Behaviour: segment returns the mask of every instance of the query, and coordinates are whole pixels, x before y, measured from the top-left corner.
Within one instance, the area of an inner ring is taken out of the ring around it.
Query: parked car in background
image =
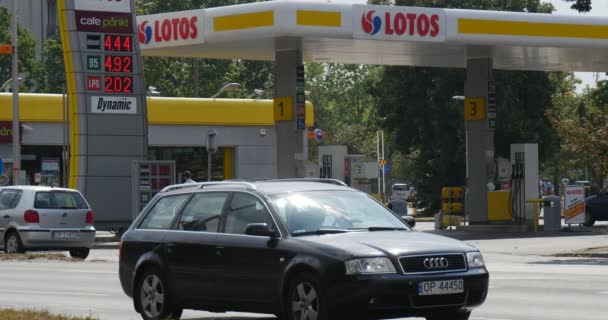
[[[585,220],[584,225],[590,227],[594,225],[596,221],[608,221],[608,186],[607,186],[595,195],[585,198]]]
[[[391,196],[390,200],[396,200],[411,201],[413,196],[413,187],[406,183],[395,183],[392,187],[391,192]]]
[[[42,186],[8,186],[0,188],[0,247],[7,253],[23,253],[28,250],[69,250],[71,257],[86,259],[95,241],[94,214],[86,200],[77,190]]]
[[[428,320],[467,320],[472,309],[482,304],[487,297],[489,276],[480,251],[459,240],[414,231],[394,213],[365,193],[349,188],[337,180],[319,179],[291,179],[250,182],[234,181],[200,183],[167,188],[156,195],[142,211],[122,237],[119,255],[119,278],[124,292],[133,299],[135,309],[146,320],[179,319],[183,309],[209,310],[214,312],[235,311],[277,314],[283,320],[318,320],[392,318],[412,316],[424,317]]]

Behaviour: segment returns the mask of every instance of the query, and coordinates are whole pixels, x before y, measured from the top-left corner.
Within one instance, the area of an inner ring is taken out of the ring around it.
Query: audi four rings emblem
[[[449,264],[447,259],[443,257],[439,257],[435,258],[426,258],[423,262],[424,266],[428,269],[443,269],[448,268]]]

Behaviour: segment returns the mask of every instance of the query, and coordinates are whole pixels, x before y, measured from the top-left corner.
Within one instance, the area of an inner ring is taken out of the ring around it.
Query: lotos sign
[[[138,38],[141,48],[154,48],[203,43],[202,27],[202,10],[192,10],[180,12],[142,16],[137,17],[137,22]]]
[[[445,40],[446,28],[446,18],[443,9],[391,6],[393,7],[383,6],[353,5],[353,37],[360,39],[397,40],[398,41],[424,41],[441,42]]]

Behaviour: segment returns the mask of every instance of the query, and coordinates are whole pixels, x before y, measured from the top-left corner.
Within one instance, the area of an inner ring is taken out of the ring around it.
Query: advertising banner
[[[96,12],[97,11],[75,11],[76,23],[76,27],[77,31],[84,32],[117,33],[132,33],[133,31],[132,15],[128,13]],[[94,40],[89,44],[94,45]]]
[[[584,186],[572,186],[565,186],[564,215],[566,225],[567,224],[580,224],[584,222],[585,218],[585,201]]]
[[[75,0],[75,9],[78,10],[100,11],[113,12],[118,12],[131,13],[131,0]]]

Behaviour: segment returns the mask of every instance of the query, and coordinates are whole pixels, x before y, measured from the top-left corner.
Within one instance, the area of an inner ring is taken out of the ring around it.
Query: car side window
[[[226,192],[210,192],[206,193],[198,193],[193,196],[182,212],[178,228],[181,230],[192,231],[219,232],[218,230],[220,219],[228,193]]]
[[[171,225],[179,210],[190,195],[188,194],[182,194],[180,195],[162,197],[147,214],[138,227],[140,229],[170,229]]]
[[[238,234],[245,234],[245,231],[248,224],[255,223],[267,223],[272,229],[274,224],[272,218],[263,203],[256,197],[252,195],[244,193],[235,193],[230,203],[226,217],[225,228],[225,233]]]
[[[3,210],[12,209],[16,207],[21,197],[21,191],[19,190],[9,189],[5,189],[0,192],[0,210]]]

